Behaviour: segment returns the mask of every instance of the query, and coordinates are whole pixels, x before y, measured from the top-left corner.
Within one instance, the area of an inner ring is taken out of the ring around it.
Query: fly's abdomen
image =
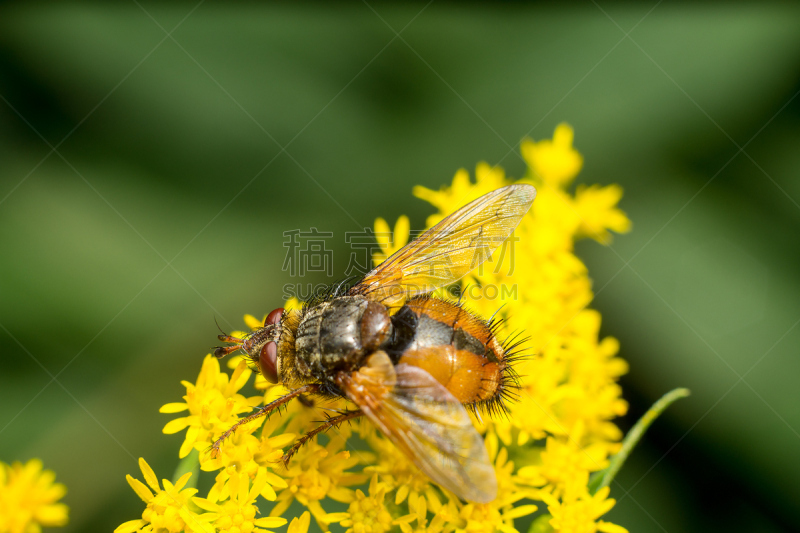
[[[443,385],[462,403],[473,404],[488,402],[499,398],[507,386],[509,368],[504,348],[494,335],[488,323],[455,304],[435,298],[422,297],[410,300],[392,319],[395,331],[392,355],[398,364],[405,363],[422,368]]]

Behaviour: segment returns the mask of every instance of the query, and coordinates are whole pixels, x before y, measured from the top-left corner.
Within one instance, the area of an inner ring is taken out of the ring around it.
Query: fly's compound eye
[[[273,340],[265,344],[260,351],[259,360],[259,364],[261,371],[264,376],[270,383],[274,384],[278,383],[277,366],[277,344]]]
[[[276,326],[280,323],[282,316],[284,312],[284,308],[278,308],[269,313],[265,320],[264,326],[274,325]]]

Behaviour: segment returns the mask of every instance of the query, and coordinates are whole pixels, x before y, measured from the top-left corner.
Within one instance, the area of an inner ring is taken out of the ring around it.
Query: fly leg
[[[272,411],[296,397],[306,393],[313,393],[319,390],[319,386],[315,384],[309,384],[300,387],[277,399],[264,406],[254,413],[240,420],[225,432],[215,441],[211,447],[211,452],[212,456],[218,455],[221,446],[224,440],[230,436],[238,427],[262,416],[268,415]]]
[[[283,455],[282,460],[285,466],[288,468],[288,464],[295,453],[309,440],[318,434],[344,422],[358,417],[364,414],[359,408],[357,410],[346,412],[334,417],[330,418],[324,423],[312,430],[296,441],[294,445]]]
[[[314,400],[305,395],[301,395],[297,398],[303,405],[309,408],[314,407]]]

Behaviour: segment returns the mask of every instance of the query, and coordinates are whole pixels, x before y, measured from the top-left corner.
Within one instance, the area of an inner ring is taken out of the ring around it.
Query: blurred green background
[[[407,213],[417,229],[434,209],[410,194],[415,183],[435,188],[450,182],[456,169],[485,160],[520,178],[525,168],[516,146],[523,137],[548,138],[561,120],[571,124],[586,162],[578,183],[620,183],[626,190],[621,204],[635,228],[608,247],[581,241],[577,251],[589,266],[606,335],[618,337],[632,370],[621,382],[632,409],[620,424],[627,429],[661,393],[680,385],[694,391],[659,420],[620,475],[611,495],[621,500],[607,518],[634,531],[795,531],[800,529],[800,386],[800,327],[800,233],[800,9],[793,3],[616,3],[600,0],[573,4],[389,3],[316,4],[184,3],[3,3],[0,7],[0,455],[5,462],[40,457],[67,487],[72,521],[65,531],[106,531],[140,515],[143,506],[125,481],[125,474],[139,475],[136,459],[143,455],[163,478],[174,470],[181,435],[163,436],[159,405],[181,398],[181,379],[195,380],[203,356],[216,342],[215,318],[223,329],[241,328],[244,312],[260,315],[281,304],[282,285],[293,280],[282,270],[284,230],[331,230],[334,277],[342,275],[350,253],[343,234]]]

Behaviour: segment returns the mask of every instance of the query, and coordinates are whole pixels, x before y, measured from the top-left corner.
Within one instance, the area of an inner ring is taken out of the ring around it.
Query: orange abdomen
[[[406,363],[423,369],[443,385],[463,404],[478,404],[498,399],[507,385],[509,367],[504,348],[494,335],[488,323],[455,304],[432,297],[421,297],[410,300],[393,318],[393,322],[401,338],[405,337],[407,341],[399,353],[398,364]]]

